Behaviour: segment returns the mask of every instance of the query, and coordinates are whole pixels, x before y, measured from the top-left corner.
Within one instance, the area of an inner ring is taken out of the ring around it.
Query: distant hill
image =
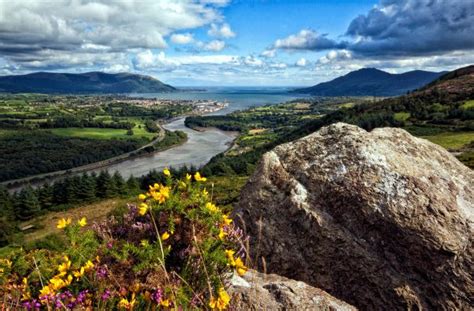
[[[20,75],[0,76],[0,92],[6,92],[17,93],[21,92],[46,93],[84,94],[89,93],[144,93],[171,92],[176,90],[175,88],[149,76],[127,73],[121,73],[113,74],[98,72],[91,72],[79,74],[61,73],[39,72],[25,75]]]
[[[318,96],[395,96],[404,94],[408,92],[419,88],[429,83],[444,74],[444,72],[439,73],[417,70],[399,74],[391,74],[387,72],[373,68],[367,68],[354,71],[330,81],[318,84],[314,86],[295,90],[294,92],[302,93],[306,93]]]

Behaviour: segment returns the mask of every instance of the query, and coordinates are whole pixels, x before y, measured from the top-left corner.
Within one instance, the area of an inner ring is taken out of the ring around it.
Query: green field
[[[126,136],[127,130],[123,129],[96,128],[55,128],[49,130],[54,134],[59,136],[68,137],[88,138],[101,139],[113,139],[130,138],[134,136]]]
[[[395,113],[393,117],[394,117],[395,120],[400,121],[405,121],[409,119],[411,115],[410,113],[406,112],[397,112],[399,113]]]
[[[466,110],[469,109],[473,109],[474,107],[474,100],[468,100],[470,101],[466,101],[462,106],[461,104],[461,108]]]
[[[474,141],[474,132],[444,132],[436,135],[424,136],[421,137],[429,140],[434,143],[439,145],[447,149],[458,149]]]

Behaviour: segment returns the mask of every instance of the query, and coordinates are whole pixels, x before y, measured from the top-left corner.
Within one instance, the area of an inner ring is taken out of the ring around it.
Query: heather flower
[[[101,296],[102,301],[107,301],[111,296],[111,291],[108,289],[106,289]]]
[[[163,291],[162,289],[158,289],[152,293],[150,298],[151,298],[152,301],[158,304],[160,303],[163,297]]]

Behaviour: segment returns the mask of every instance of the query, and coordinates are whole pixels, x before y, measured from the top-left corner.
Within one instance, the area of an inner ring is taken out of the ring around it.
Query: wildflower
[[[83,227],[87,225],[87,221],[86,217],[82,217],[78,222],[79,226]]]
[[[139,194],[138,198],[140,198],[138,199],[142,201],[146,200],[147,196],[144,194]]]
[[[237,272],[239,276],[243,276],[247,271],[248,269],[244,264],[241,258],[239,256],[236,260],[235,258],[235,267]]]
[[[88,260],[84,266],[85,270],[87,271],[93,268],[94,267],[94,263],[93,265],[92,261]]]
[[[213,310],[217,310],[221,311],[226,309],[230,301],[230,297],[223,287],[221,287],[218,292],[218,298],[211,297],[211,299],[209,303],[209,305]]]
[[[186,188],[186,183],[182,181],[179,181],[179,187],[181,190]]]
[[[158,304],[159,303],[160,303],[163,297],[163,291],[162,289],[158,289],[153,293],[151,295],[151,300]]]
[[[163,174],[168,177],[172,176],[171,175],[170,171],[168,171],[170,170],[166,168],[163,170]]]
[[[165,232],[161,235],[161,238],[163,241],[167,240],[170,236],[170,235],[167,231]]]
[[[186,176],[186,180],[189,181],[191,180],[192,176],[191,175],[187,173]]]
[[[227,232],[224,231],[222,227],[221,226],[220,231],[218,236],[220,240],[224,240],[227,235],[228,235]]]
[[[40,291],[41,296],[46,296],[48,295],[53,294],[53,290],[49,287],[51,286],[44,286]]]
[[[102,301],[106,301],[107,300],[111,297],[111,293],[109,289],[105,289],[105,290],[101,296]]]
[[[141,246],[145,247],[149,246],[149,244],[148,240],[143,240],[140,242]]]
[[[76,271],[73,272],[74,278],[75,276],[78,281],[83,275],[84,275],[85,271],[84,267],[81,267],[80,270]]]
[[[119,307],[124,308],[130,310],[132,310],[136,302],[135,295],[135,293],[133,293],[130,302],[128,299],[124,298],[121,299],[119,303]]]
[[[218,207],[214,204],[210,202],[208,202],[207,204],[206,202],[205,208],[211,212],[216,213],[220,211]]]
[[[202,182],[200,181],[204,182],[208,179],[206,178],[201,176],[199,172],[196,172],[194,176],[195,180],[199,182]]]
[[[145,215],[148,210],[148,205],[145,203],[141,203],[139,207],[139,214],[143,216],[144,215]]]
[[[169,197],[170,188],[166,186],[161,186],[159,190],[159,192],[153,192],[152,194],[154,199],[158,201],[161,204],[165,202]]]
[[[224,214],[222,217],[223,224],[227,226],[231,224],[233,220],[230,218],[229,217],[229,216]]]
[[[57,228],[59,229],[63,229],[67,227],[72,222],[71,218],[66,218],[68,219],[63,218],[59,220],[57,224]]]
[[[169,299],[165,299],[161,301],[160,304],[161,306],[165,307],[169,307],[171,305],[171,301]]]
[[[207,189],[203,189],[202,193],[204,197],[207,197],[208,196],[208,192]]]
[[[228,259],[229,263],[231,266],[235,266],[235,261],[234,257],[235,251],[233,250],[225,250],[226,255]]]
[[[236,269],[237,273],[241,276],[245,274],[246,273],[248,269],[244,264],[241,258],[239,256],[236,260],[234,257],[235,251],[231,250],[226,250],[225,252],[228,259],[229,263],[230,266]]]
[[[58,266],[59,276],[64,276],[70,268],[71,264],[71,262],[67,256],[64,257],[64,262]]]

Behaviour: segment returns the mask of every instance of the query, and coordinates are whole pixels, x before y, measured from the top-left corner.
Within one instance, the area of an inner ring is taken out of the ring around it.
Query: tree
[[[134,195],[139,193],[140,191],[140,186],[138,181],[135,177],[131,176],[130,176],[127,181],[128,194]]]
[[[83,174],[80,179],[80,183],[78,191],[78,195],[81,200],[82,201],[86,202],[90,202],[96,199],[96,181],[94,177],[90,176],[87,174]]]
[[[11,196],[6,188],[2,185],[0,185],[0,217],[5,217],[10,219],[13,218],[13,201]]]
[[[112,178],[113,178],[113,182],[115,187],[116,194],[119,195],[124,195],[127,193],[127,189],[126,184],[123,178],[119,172],[117,171],[115,171],[115,172]]]
[[[116,187],[114,182],[108,171],[101,171],[101,172],[98,177],[97,182],[97,186],[96,190],[97,190],[96,196],[102,198],[109,198],[114,197],[118,194],[117,193]]]
[[[38,192],[38,198],[40,203],[41,209],[49,210],[53,206],[54,196],[53,198],[54,189],[50,184],[46,183],[42,187],[38,189],[37,194]]]
[[[35,193],[35,192],[31,186],[27,186],[21,190],[16,200],[15,209],[15,216],[20,220],[27,220],[38,214],[41,210],[40,203]]]

